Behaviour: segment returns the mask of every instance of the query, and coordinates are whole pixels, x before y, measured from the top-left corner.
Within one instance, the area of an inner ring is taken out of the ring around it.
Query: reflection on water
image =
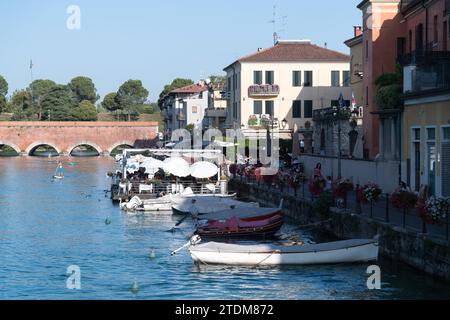
[[[450,298],[449,286],[430,279],[404,266],[381,260],[383,290],[374,292],[366,289],[366,265],[277,267],[238,267],[194,265],[188,253],[184,251],[175,256],[170,256],[170,252],[186,243],[192,231],[192,222],[187,220],[174,232],[170,232],[179,218],[165,215],[127,216],[111,203],[109,197],[105,197],[105,190],[109,189],[109,181],[105,173],[113,169],[114,163],[110,158],[101,157],[84,159],[80,157],[74,165],[69,165],[70,160],[65,160],[65,180],[53,181],[51,177],[55,169],[57,159],[20,157],[0,159],[0,241],[1,264],[0,273],[0,299],[349,299]],[[69,265],[78,265],[81,269],[81,291],[66,289],[66,270]],[[134,280],[139,281],[140,291],[136,296],[129,291]],[[321,240],[323,236],[305,232],[305,239]],[[294,230],[293,226],[286,225],[284,230]],[[107,217],[111,220],[111,225],[104,224]],[[150,254],[154,250],[156,258],[151,260]]]

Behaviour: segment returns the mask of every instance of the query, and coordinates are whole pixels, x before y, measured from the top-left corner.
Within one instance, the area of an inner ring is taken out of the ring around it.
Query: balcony
[[[279,95],[280,91],[280,87],[277,85],[272,85],[266,84],[268,85],[251,85],[248,89],[248,96],[251,97],[275,97]]]
[[[212,118],[226,118],[227,116],[227,114],[226,109],[206,109],[205,117]]]
[[[430,65],[442,62],[446,62],[450,61],[450,51],[443,51],[431,50],[435,43],[426,45],[430,49],[426,50],[417,50],[399,57],[398,61],[402,66],[415,65]],[[437,43],[438,48],[440,43]]]
[[[433,94],[441,92],[446,92],[450,90],[450,60],[447,61],[429,65],[417,66],[408,66],[404,68],[404,94],[405,98],[412,97],[419,95]]]
[[[279,128],[279,122],[277,118],[273,118],[272,119],[270,115],[262,114],[260,115],[258,114],[254,115],[250,115],[248,122],[248,128],[257,129],[265,129],[269,127],[270,128]]]

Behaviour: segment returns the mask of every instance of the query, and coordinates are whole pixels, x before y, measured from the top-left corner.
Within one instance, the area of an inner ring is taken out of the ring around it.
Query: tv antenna
[[[278,40],[278,37],[276,25],[277,25],[277,16],[276,12],[277,6],[275,3],[273,6],[273,16],[272,20],[268,21],[269,24],[270,22],[273,26],[273,33],[274,43],[275,45]]]

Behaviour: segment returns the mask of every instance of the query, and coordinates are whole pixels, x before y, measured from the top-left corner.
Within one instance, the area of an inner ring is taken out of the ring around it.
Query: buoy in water
[[[131,288],[130,289],[133,294],[137,294],[140,290],[139,285],[137,281],[134,281]]]
[[[150,255],[149,254],[149,259],[152,260],[156,259],[155,249],[152,249]]]
[[[109,217],[108,216],[105,220],[105,224],[108,225],[112,224],[111,223],[111,221]]]

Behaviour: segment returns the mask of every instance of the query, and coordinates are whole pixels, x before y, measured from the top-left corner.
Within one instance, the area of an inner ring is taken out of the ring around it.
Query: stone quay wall
[[[405,263],[432,276],[450,281],[450,243],[446,241],[427,236],[427,235],[408,230],[366,217],[344,209],[331,208],[328,220],[321,225],[324,229],[341,239],[360,238],[372,238],[377,235],[379,236],[380,253],[393,260]],[[229,189],[237,192],[239,196],[253,201],[257,201],[266,206],[278,206],[283,198],[283,207],[285,215],[300,225],[316,223],[324,220],[319,215],[313,212],[311,200],[307,200],[283,194],[275,189],[270,189],[264,186],[251,185],[241,181],[234,179],[229,182]]]

